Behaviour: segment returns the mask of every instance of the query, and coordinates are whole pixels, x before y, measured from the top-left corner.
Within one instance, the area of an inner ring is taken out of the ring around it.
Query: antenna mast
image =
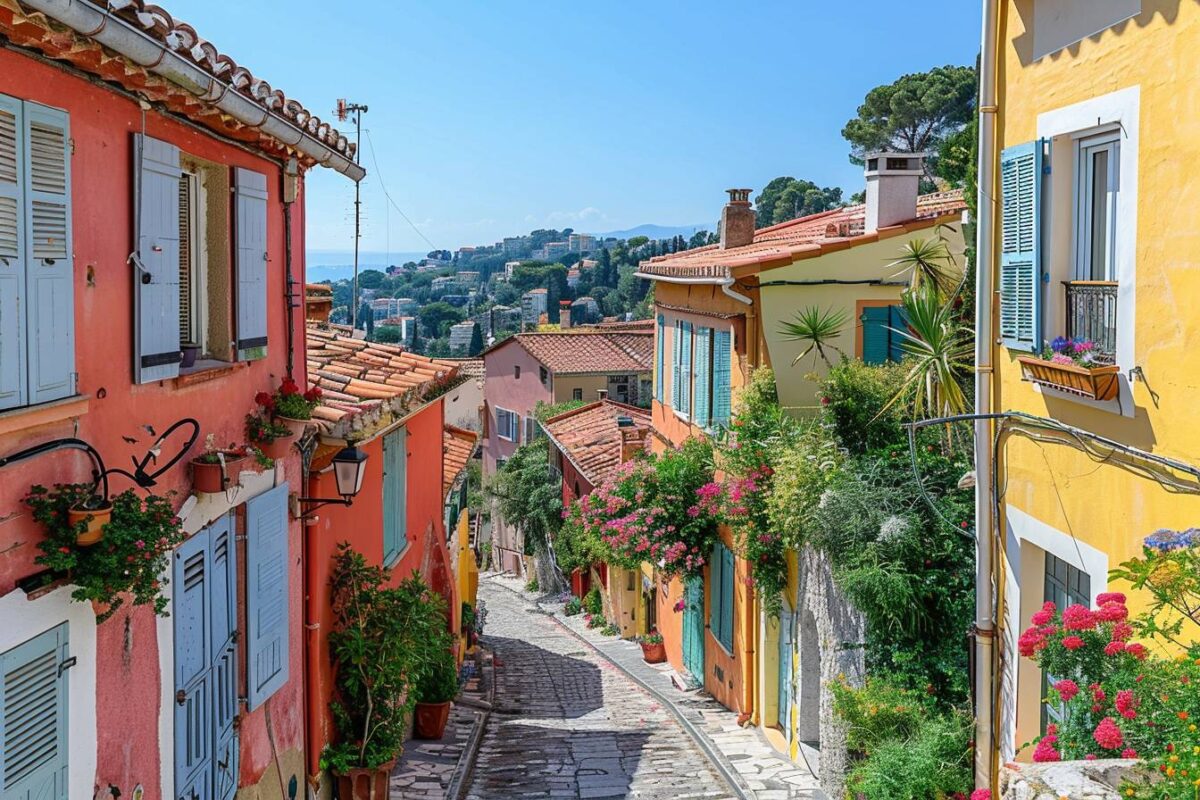
[[[351,306],[351,316],[352,330],[357,328],[357,314],[359,306],[358,300],[359,256],[361,221],[361,181],[355,181],[355,202],[354,267]],[[337,103],[336,114],[339,121],[345,122],[351,112],[355,115],[356,141],[355,162],[360,164],[361,142],[361,117],[363,113],[368,111],[368,106],[364,104],[351,103],[344,99],[338,99]]]

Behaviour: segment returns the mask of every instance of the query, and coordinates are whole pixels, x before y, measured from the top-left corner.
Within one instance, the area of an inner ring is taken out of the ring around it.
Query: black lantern
[[[353,445],[348,444],[333,457],[332,462],[337,489],[341,499],[300,497],[299,502],[310,505],[301,515],[302,519],[311,518],[317,509],[325,505],[334,504],[349,506],[353,503],[353,499],[361,490],[365,473],[366,462],[368,457],[366,453]]]

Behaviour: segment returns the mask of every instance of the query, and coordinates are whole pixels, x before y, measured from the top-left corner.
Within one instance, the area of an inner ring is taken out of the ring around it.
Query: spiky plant
[[[953,299],[944,300],[932,284],[926,284],[922,290],[913,289],[901,294],[901,304],[907,324],[907,329],[891,328],[904,339],[901,344],[909,369],[899,390],[888,403],[885,409],[904,398],[910,398],[916,417],[928,418],[966,413],[970,410],[970,403],[963,390],[963,385],[970,375],[973,351],[972,332],[959,321]]]
[[[804,349],[792,362],[793,366],[810,354],[814,353],[814,366],[817,356],[821,358],[829,368],[833,366],[826,350],[832,350],[845,358],[845,353],[833,343],[841,336],[849,316],[845,309],[833,308],[823,309],[812,305],[797,312],[793,320],[781,324],[780,333],[789,341],[796,341],[806,345]]]
[[[895,277],[907,276],[912,291],[920,291],[931,284],[942,298],[948,298],[956,293],[962,280],[962,273],[943,234],[943,226],[939,226],[932,238],[913,238],[902,245],[900,257],[890,263],[888,267],[896,269]]]

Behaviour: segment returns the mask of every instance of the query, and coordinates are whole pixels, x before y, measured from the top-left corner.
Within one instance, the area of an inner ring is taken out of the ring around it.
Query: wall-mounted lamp
[[[367,454],[353,445],[341,449],[333,458],[332,462],[338,494],[342,497],[335,499],[299,497],[299,503],[312,504],[299,515],[301,519],[309,519],[319,507],[331,504],[350,506],[355,496],[360,492],[365,474]]]

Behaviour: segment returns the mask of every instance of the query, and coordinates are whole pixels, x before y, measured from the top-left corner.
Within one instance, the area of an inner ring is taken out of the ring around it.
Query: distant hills
[[[702,230],[715,230],[715,225],[711,223],[676,226],[667,226],[652,224],[643,224],[629,229],[593,234],[599,237],[611,237],[621,239],[628,239],[638,236],[645,236],[652,240],[670,239],[679,234],[688,239],[696,232]]]

